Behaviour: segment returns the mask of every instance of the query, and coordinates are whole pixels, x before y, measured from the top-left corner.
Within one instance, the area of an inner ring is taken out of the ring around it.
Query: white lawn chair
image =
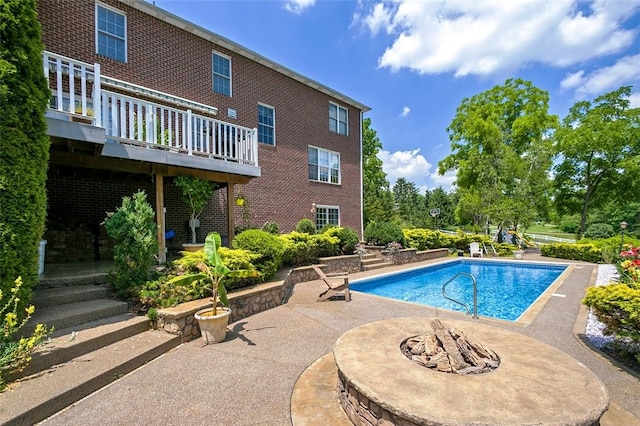
[[[479,257],[483,258],[483,251],[480,247],[480,246],[478,242],[473,242],[469,244],[469,249],[470,255],[471,257],[475,257],[475,255],[479,255]]]

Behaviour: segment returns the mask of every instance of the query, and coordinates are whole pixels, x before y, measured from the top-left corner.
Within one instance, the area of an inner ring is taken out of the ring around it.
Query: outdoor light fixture
[[[629,224],[625,221],[622,221],[620,224],[621,236],[620,251],[621,253],[623,248],[624,242],[624,232],[628,225]]]

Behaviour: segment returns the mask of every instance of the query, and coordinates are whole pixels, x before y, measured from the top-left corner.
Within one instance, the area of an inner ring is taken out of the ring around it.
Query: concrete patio
[[[227,340],[220,344],[205,346],[198,340],[184,344],[93,394],[45,421],[46,425],[151,424],[281,425],[292,424],[292,393],[299,377],[316,360],[331,352],[336,341],[343,333],[355,327],[381,319],[407,317],[433,317],[475,321],[463,314],[352,292],[352,301],[348,303],[341,300],[315,302],[324,285],[320,280],[297,284],[288,303],[229,325]],[[594,282],[597,265],[577,264],[550,297],[541,301],[538,314],[526,325],[481,318],[478,322],[525,335],[543,342],[570,355],[596,374],[606,387],[611,401],[610,408],[601,421],[603,425],[640,425],[640,379],[591,348],[582,339],[587,311],[580,303],[586,287]],[[341,417],[315,419],[310,416],[307,424],[341,424]],[[408,266],[396,266],[372,273],[352,274],[352,278],[404,269]],[[526,260],[551,260],[535,255],[527,255]]]

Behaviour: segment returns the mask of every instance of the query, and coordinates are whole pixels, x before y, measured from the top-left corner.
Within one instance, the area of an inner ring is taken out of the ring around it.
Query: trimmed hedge
[[[279,236],[284,248],[284,252],[282,258],[282,263],[291,266],[311,265],[319,257],[326,257],[338,255],[338,249],[340,241],[337,237],[326,234],[317,234],[311,235],[294,231],[290,233]]]
[[[356,244],[360,241],[358,235],[356,231],[348,227],[335,227],[335,226],[326,229],[323,234],[339,238],[338,252],[340,253],[338,254],[349,255],[354,253]]]
[[[629,338],[636,342],[640,342],[640,283],[630,284],[612,284],[604,286],[592,287],[588,288],[583,303],[593,309],[599,321],[605,324],[605,328],[604,333],[608,335],[614,335],[621,338]],[[640,362],[640,354],[638,360]]]
[[[17,277],[22,277],[23,283],[16,295],[19,300],[16,311],[20,320],[26,315],[25,308],[30,300],[32,287],[37,283],[39,242],[44,232],[46,213],[46,183],[50,141],[46,133],[45,113],[51,94],[43,72],[41,33],[40,25],[37,19],[35,0],[4,0],[0,9],[0,104],[1,113],[0,126],[1,143],[0,156],[0,289],[2,293],[0,306],[4,306],[12,295],[11,290]]]
[[[543,256],[566,259],[584,261],[595,263],[602,263],[602,251],[594,244],[580,244],[558,243],[541,245],[541,253]]]
[[[376,223],[378,222],[370,222],[367,226],[364,232],[364,239],[367,244],[378,246],[385,246],[392,242],[398,242],[405,248],[407,245],[402,229],[398,224],[387,222]]]

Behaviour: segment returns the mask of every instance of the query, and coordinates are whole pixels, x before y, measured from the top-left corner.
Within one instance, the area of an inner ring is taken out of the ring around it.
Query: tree
[[[390,186],[382,167],[382,161],[376,156],[381,148],[382,150],[382,144],[378,138],[376,132],[371,127],[371,119],[366,117],[363,121],[363,206],[364,213],[363,218],[365,227],[370,221],[382,222],[390,220],[393,214],[393,197],[390,191]]]
[[[39,243],[44,231],[46,212],[46,183],[50,141],[46,134],[46,123],[44,115],[51,94],[43,72],[42,55],[43,46],[40,39],[40,25],[37,19],[35,0],[3,0],[0,4],[0,134],[2,138],[0,150],[0,289],[2,293],[0,306],[4,306],[12,295],[11,290],[17,277],[22,277],[23,284],[18,293],[19,305],[17,311],[21,318],[25,315],[24,308],[30,299],[31,289],[37,281]]]
[[[630,109],[629,98],[632,88],[627,86],[600,96],[591,101],[579,101],[570,110],[555,135],[557,153],[560,161],[554,168],[555,172],[554,184],[556,205],[561,213],[580,213],[581,217],[578,236],[584,233],[591,208],[602,206],[612,200],[627,202],[634,198],[631,194],[638,194],[639,189],[637,179],[640,175],[640,165],[637,160],[640,153],[640,108]]]
[[[421,216],[425,214],[426,205],[424,197],[420,194],[414,183],[408,181],[404,178],[398,178],[394,186],[393,191],[396,209],[404,227],[414,227],[420,224],[421,220]]]
[[[526,225],[547,208],[549,187],[548,172],[551,166],[552,153],[549,135],[557,125],[557,117],[548,113],[549,96],[547,92],[537,88],[530,82],[519,79],[508,79],[503,86],[497,86],[471,98],[465,98],[457,110],[456,115],[447,130],[451,141],[452,153],[439,163],[439,174],[457,170],[457,187],[463,209],[459,208],[458,213],[460,218],[508,223],[516,227],[520,224]]]
[[[456,193],[447,193],[442,187],[438,187],[431,190],[426,191],[425,195],[427,210],[429,213],[433,209],[438,209],[440,213],[436,218],[429,216],[430,227],[434,229],[445,228],[456,224],[455,211],[457,203],[457,197]]]

